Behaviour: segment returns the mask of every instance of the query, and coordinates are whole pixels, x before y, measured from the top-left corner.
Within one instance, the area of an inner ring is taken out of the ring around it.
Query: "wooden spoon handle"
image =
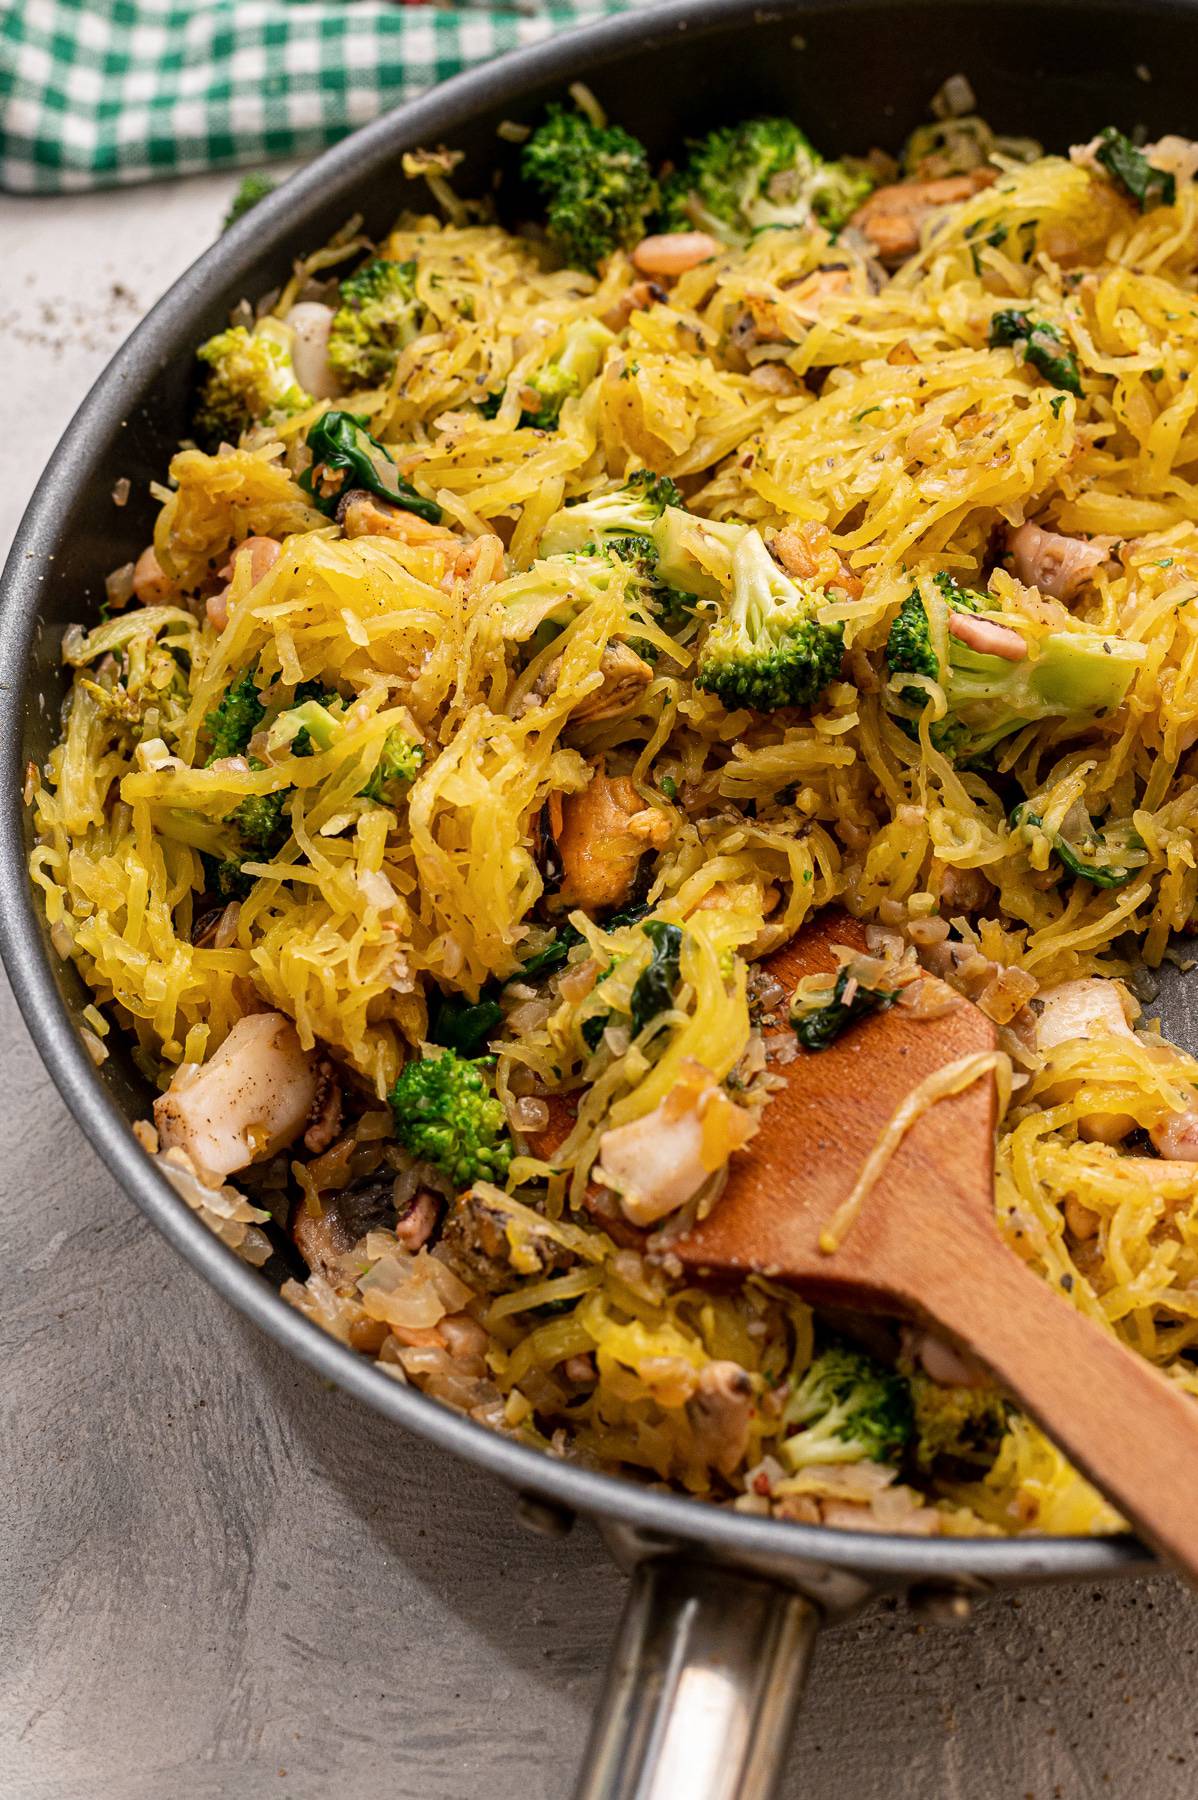
[[[920,1311],[989,1367],[1000,1382],[1151,1546],[1192,1582],[1198,1583],[1198,1401],[1192,1400],[1134,1352],[1076,1310],[1012,1253],[989,1243],[976,1288],[956,1277],[920,1290]]]

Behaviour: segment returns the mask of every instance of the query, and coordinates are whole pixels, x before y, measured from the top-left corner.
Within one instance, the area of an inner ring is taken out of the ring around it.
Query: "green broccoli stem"
[[[928,693],[914,684],[905,690],[901,676],[913,673],[937,681],[945,692],[947,714],[931,726],[931,741],[937,748],[959,760],[983,756],[1004,738],[1028,725],[1051,719],[1067,719],[1089,724],[1110,716],[1123,703],[1136,669],[1147,653],[1140,643],[1083,631],[1052,632],[1034,639],[1028,655],[1015,661],[973,649],[955,635],[949,634],[947,668],[941,668],[933,646],[930,620],[918,588],[909,595],[896,616],[887,641],[886,660],[896,680],[900,696],[917,714],[927,706]],[[936,583],[950,612],[977,611],[982,599],[939,577]],[[919,735],[913,717],[899,714],[899,723],[914,736]]]
[[[629,536],[654,539],[655,529],[667,508],[681,506],[681,494],[670,478],[657,475],[649,470],[635,471],[621,487],[562,508],[550,518],[541,535],[539,550],[543,557],[573,554]]]
[[[615,335],[598,320],[584,318],[573,322],[567,329],[562,347],[552,359],[530,377],[528,385],[540,398],[540,405],[533,409],[524,408],[520,417],[520,426],[551,431],[557,427],[562,407],[567,399],[580,393],[596,379],[608,347],[615,342]]]

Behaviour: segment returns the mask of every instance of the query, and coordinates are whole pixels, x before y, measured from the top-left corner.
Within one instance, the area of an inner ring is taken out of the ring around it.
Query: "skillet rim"
[[[1144,1569],[1153,1560],[1135,1538],[914,1539],[888,1534],[860,1534],[757,1517],[567,1463],[507,1439],[390,1377],[376,1364],[326,1335],[214,1236],[151,1164],[98,1076],[57,986],[27,870],[23,826],[21,734],[0,735],[0,953],[26,1026],[69,1111],[118,1182],[172,1245],[225,1300],[311,1369],[378,1413],[524,1493],[588,1517],[616,1521],[670,1544],[697,1546],[733,1562],[851,1571],[880,1585],[970,1577],[988,1581],[1093,1578]],[[513,51],[450,80],[367,125],[317,157],[198,258],[160,299],[108,363],[69,424],[21,520],[0,583],[0,688],[14,695],[23,721],[32,670],[30,653],[39,624],[39,569],[59,545],[59,499],[94,483],[93,454],[131,408],[131,400],[173,354],[193,348],[195,317],[303,229],[297,222],[327,202],[332,190],[359,188],[403,148],[446,138],[471,116],[547,83],[575,79],[626,52],[695,28],[705,33],[733,20],[772,21],[826,10],[819,0],[785,0],[764,7],[749,0],[667,0],[651,12],[631,11]],[[1023,0],[1047,12],[1093,11],[1090,0]],[[1158,16],[1192,12],[1191,0],[1150,0]],[[930,0],[937,11],[979,10],[986,0]],[[844,10],[881,4],[900,10],[904,0],[838,0]],[[1099,10],[1144,12],[1134,1]]]

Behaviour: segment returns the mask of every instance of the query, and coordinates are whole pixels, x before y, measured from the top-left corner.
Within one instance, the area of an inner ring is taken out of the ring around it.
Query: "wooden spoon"
[[[819,1241],[902,1099],[928,1074],[952,1060],[994,1047],[994,1026],[977,1008],[945,987],[952,1004],[942,1016],[922,1020],[897,1007],[854,1025],[824,1052],[801,1054],[783,1070],[786,1082],[764,1110],[760,1133],[734,1162],[727,1186],[708,1219],[669,1246],[685,1265],[706,1275],[765,1273],[793,1284],[815,1302],[912,1318],[932,1327],[981,1362],[1152,1546],[1193,1580],[1198,1580],[1198,1410],[1194,1401],[1053,1290],[1002,1241],[994,1218],[993,1157],[996,1097],[992,1075],[933,1106],[910,1128],[832,1254]],[[835,969],[834,943],[864,946],[864,932],[845,914],[828,911],[765,965],[790,991],[801,976]]]

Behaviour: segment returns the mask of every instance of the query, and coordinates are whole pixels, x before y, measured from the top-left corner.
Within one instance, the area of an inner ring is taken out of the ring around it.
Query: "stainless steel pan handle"
[[[576,1794],[578,1800],[767,1800],[774,1793],[819,1624],[818,1610],[802,1595],[757,1576],[671,1554],[636,1566]]]

